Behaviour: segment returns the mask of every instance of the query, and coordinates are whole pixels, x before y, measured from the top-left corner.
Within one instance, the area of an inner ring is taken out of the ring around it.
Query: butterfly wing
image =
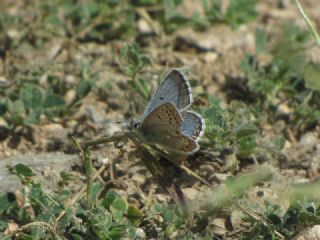
[[[142,122],[139,129],[146,141],[155,144],[159,144],[168,149],[171,150],[187,154],[191,154],[199,149],[199,145],[195,140],[181,132],[181,126],[183,121],[182,117],[173,103],[168,102],[155,108]]]
[[[197,142],[203,134],[204,132],[205,127],[205,123],[202,117],[198,114],[194,112],[190,111],[183,111],[181,114],[181,115],[183,119],[181,127],[181,132],[186,135],[190,137]]]
[[[187,79],[182,72],[174,68],[167,76],[161,84],[151,99],[145,110],[143,115],[143,119],[147,117],[151,112],[159,106],[165,103],[170,102],[174,104],[179,111],[186,109],[193,101],[191,92],[191,88],[189,83]]]

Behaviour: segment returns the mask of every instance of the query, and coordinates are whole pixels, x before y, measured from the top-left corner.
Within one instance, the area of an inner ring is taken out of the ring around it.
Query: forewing
[[[205,123],[202,117],[198,114],[194,112],[190,111],[183,111],[181,114],[183,121],[182,120],[181,131],[182,133],[192,138],[193,140],[198,141],[203,134],[204,132],[205,127]]]
[[[145,110],[143,115],[143,119],[147,117],[149,113],[151,113],[154,109],[163,104],[169,102],[173,103],[180,111],[185,109],[193,102],[190,85],[187,79],[182,72],[176,69],[173,69],[162,82],[157,90],[151,99]]]
[[[197,142],[190,137],[186,135],[181,132],[182,121],[182,117],[173,103],[169,102],[157,107],[144,119],[139,128],[142,134],[146,141],[152,144],[157,144],[161,145],[166,148],[174,151],[181,152],[188,154],[195,152],[199,149]]]

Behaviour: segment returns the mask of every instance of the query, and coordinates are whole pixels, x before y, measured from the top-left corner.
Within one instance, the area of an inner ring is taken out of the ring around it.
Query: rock
[[[62,48],[64,43],[64,40],[60,40],[56,39],[55,40],[49,48],[47,52],[47,58],[49,59],[53,59],[58,55]]]
[[[225,226],[226,226],[226,220],[222,218],[216,218],[212,220],[210,224],[213,225],[213,232],[219,235],[223,235],[227,233],[228,231]]]
[[[136,239],[139,239],[137,240],[142,239],[146,239],[146,235],[145,231],[141,228],[136,228]]]
[[[226,181],[226,179],[230,176],[232,175],[229,174],[219,173],[215,173],[214,175],[217,180],[221,183],[227,182]]]
[[[315,225],[311,228],[307,230],[309,231],[304,231],[300,236],[295,239],[300,240],[319,240],[320,238],[320,225]]]
[[[78,81],[79,80],[75,77],[77,76],[71,75],[66,75],[65,80],[64,80],[66,84],[70,85],[71,86],[76,85]]]
[[[243,211],[237,210],[233,210],[230,215],[230,219],[231,229],[239,229],[239,226],[240,228],[242,222],[244,221],[242,220],[244,217]]]
[[[239,168],[238,163],[237,157],[236,154],[231,154],[227,156],[223,168],[224,171],[231,171],[235,170]]]
[[[281,103],[278,105],[277,114],[280,115],[288,115],[292,113],[294,111],[293,108],[289,107],[290,106],[286,103]]]
[[[183,17],[190,18],[196,13],[198,13],[201,17],[205,17],[206,13],[205,12],[204,6],[203,4],[199,4],[199,1],[197,0],[191,0],[187,1],[182,1],[182,3],[177,6],[177,10]]]
[[[302,146],[314,145],[318,142],[318,138],[316,133],[314,132],[308,132],[304,134],[303,134],[301,138],[300,139],[299,144]]]
[[[214,52],[209,52],[205,53],[202,57],[202,59],[203,59],[205,63],[214,63],[218,57],[218,54]]]
[[[7,121],[4,119],[0,117],[0,127],[7,127],[8,125]]]
[[[19,225],[13,221],[11,220],[9,220],[7,227],[4,232],[5,235],[10,235],[17,231],[19,229]]]
[[[135,174],[137,175],[133,175],[131,178],[132,181],[138,185],[142,185],[146,182],[146,178],[143,176],[139,174]]]
[[[154,32],[154,31],[147,21],[146,20],[142,18],[137,21],[137,27],[138,31],[142,34],[153,34]]]
[[[199,197],[199,191],[193,188],[183,188],[182,190],[184,194],[188,199],[193,200],[197,197]]]
[[[308,239],[311,240],[319,240],[320,238],[320,225],[315,225],[309,230],[308,235]]]
[[[253,52],[255,47],[254,35],[246,29],[240,29],[234,32],[229,26],[220,25],[222,26],[216,26],[213,28],[208,29],[208,31],[204,32],[197,32],[189,28],[181,30],[176,34],[177,44],[177,48],[181,44],[186,44],[199,50],[200,51],[213,51],[222,54],[226,52],[230,49],[236,47],[240,47],[244,49],[249,52]],[[238,41],[234,41],[235,38]]]
[[[30,153],[22,155],[7,158],[0,160],[0,179],[1,183],[0,188],[0,195],[10,191],[13,192],[17,189],[22,187],[20,180],[17,176],[9,172],[8,167],[13,167],[18,164],[22,164],[26,165],[32,169],[36,173],[37,177],[44,177],[42,173],[48,174],[49,182],[46,176],[45,184],[49,185],[45,187],[52,188],[59,179],[60,171],[70,171],[72,166],[76,164],[80,164],[81,162],[78,155],[67,155],[58,151],[57,153],[50,153],[34,154]]]
[[[0,87],[5,87],[9,85],[9,81],[3,76],[0,76]]]
[[[64,99],[66,103],[66,105],[69,105],[70,104],[75,100],[76,96],[76,91],[73,89],[69,89],[71,90],[68,90],[64,97]]]

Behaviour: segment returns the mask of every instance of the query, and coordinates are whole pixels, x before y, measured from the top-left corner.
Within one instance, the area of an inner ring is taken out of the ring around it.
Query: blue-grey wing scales
[[[190,111],[183,111],[181,114],[183,121],[182,120],[181,131],[182,133],[190,137],[197,142],[203,134],[204,132],[205,127],[205,123],[202,117],[198,114],[194,112]]]
[[[145,119],[154,109],[163,104],[169,102],[173,103],[179,111],[185,110],[193,101],[192,97],[190,84],[182,72],[174,68],[167,76],[160,85],[158,89],[155,93],[151,99],[144,112],[142,119]]]

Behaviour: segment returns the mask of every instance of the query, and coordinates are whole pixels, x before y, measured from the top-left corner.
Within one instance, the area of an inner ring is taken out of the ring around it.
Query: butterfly
[[[159,146],[171,152],[177,152],[183,154],[192,154],[199,150],[199,146],[198,142],[201,136],[203,135],[205,127],[205,123],[202,117],[197,113],[188,110],[193,101],[190,84],[182,72],[177,69],[173,69],[162,82],[148,104],[143,114],[141,121],[135,124],[135,131],[149,144]]]

